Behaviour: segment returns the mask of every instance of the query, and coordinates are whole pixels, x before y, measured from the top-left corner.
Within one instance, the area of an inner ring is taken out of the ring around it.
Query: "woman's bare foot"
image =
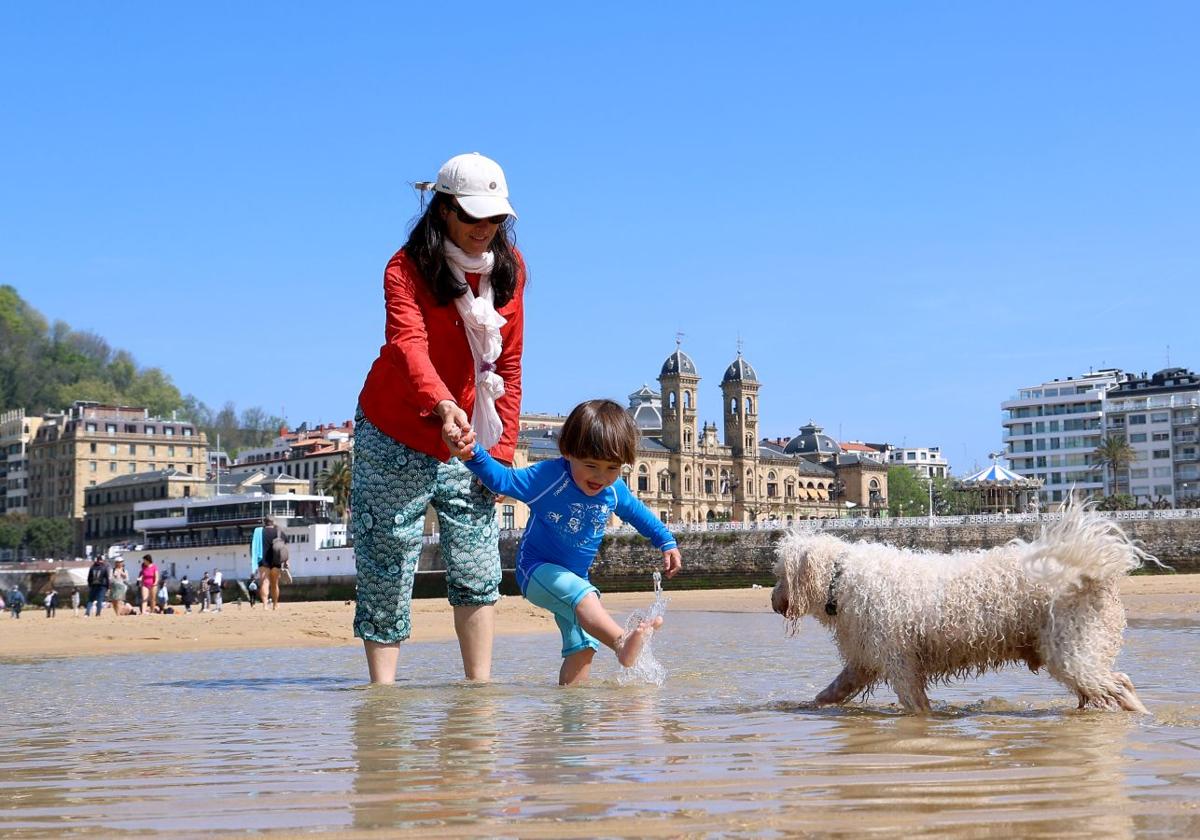
[[[656,630],[663,625],[663,619],[660,615],[652,621],[643,621],[637,627],[626,634],[618,641],[615,650],[618,661],[623,667],[631,667],[636,663],[645,642],[647,630]]]

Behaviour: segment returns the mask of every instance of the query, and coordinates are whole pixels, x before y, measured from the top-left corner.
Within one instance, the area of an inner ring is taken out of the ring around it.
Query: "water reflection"
[[[411,645],[405,655],[422,666],[394,687],[364,687],[359,650],[276,651],[267,672],[255,652],[222,654],[216,674],[211,654],[133,657],[0,666],[8,726],[0,729],[0,834],[5,837],[233,831],[341,831],[353,836],[539,835],[544,836],[854,836],[871,833],[938,838],[1200,836],[1200,702],[1200,633],[1162,622],[1132,629],[1121,666],[1133,675],[1156,717],[1076,711],[1057,683],[1016,669],[940,689],[938,710],[929,717],[902,716],[887,693],[843,709],[806,704],[838,664],[832,645],[815,635],[786,639],[773,616],[677,614],[658,650],[671,675],[664,686],[618,686],[616,669],[600,667],[588,688],[564,691],[553,685],[542,638],[504,640],[493,686],[461,683],[456,645]],[[113,699],[96,702],[95,685],[112,685]],[[171,677],[148,685],[138,678],[147,669]]]

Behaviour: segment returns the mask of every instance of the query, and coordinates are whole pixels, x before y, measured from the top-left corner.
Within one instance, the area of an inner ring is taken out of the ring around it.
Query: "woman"
[[[271,609],[277,609],[280,599],[280,582],[282,571],[288,564],[288,550],[286,540],[286,534],[282,528],[276,524],[274,518],[269,516],[264,519],[264,526],[262,530],[262,558],[259,568],[260,572],[259,591],[262,604],[265,610],[270,600]]]
[[[117,558],[114,563],[114,568],[110,578],[109,598],[115,615],[119,616],[127,614],[126,598],[129,578],[123,559]]]
[[[516,443],[521,392],[524,263],[511,240],[512,209],[503,172],[495,162],[476,153],[456,156],[441,167],[435,184],[418,184],[433,195],[402,249],[393,256],[385,271],[386,340],[365,381],[357,411],[351,504],[358,580],[354,633],[363,640],[371,682],[394,682],[400,642],[409,637],[411,592],[422,545],[422,529],[426,505],[432,505],[439,518],[441,552],[466,678],[483,681],[490,678],[494,609],[501,577],[493,496],[449,452],[471,438],[502,462],[511,463]]]
[[[139,575],[141,611],[144,616],[154,612],[157,599],[158,589],[160,580],[157,567],[153,562],[151,554],[147,554],[143,556]]]

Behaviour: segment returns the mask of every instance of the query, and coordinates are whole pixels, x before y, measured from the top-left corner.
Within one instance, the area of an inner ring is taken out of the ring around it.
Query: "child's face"
[[[573,481],[586,495],[593,496],[610,486],[619,478],[622,465],[620,462],[589,458],[578,458],[571,456],[565,456],[568,463]]]

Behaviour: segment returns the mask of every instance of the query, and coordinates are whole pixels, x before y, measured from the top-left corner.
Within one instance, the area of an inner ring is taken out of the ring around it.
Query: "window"
[[[117,428],[116,424],[106,424],[106,433],[110,435],[115,435],[117,432]]]
[[[96,461],[89,461],[89,472],[96,472],[98,468],[98,465]]]
[[[1130,415],[1128,418],[1129,425],[1145,425],[1147,421],[1145,414],[1140,414],[1138,415]]]
[[[506,504],[502,506],[502,529],[511,530],[515,528],[515,506]]]
[[[1150,423],[1162,423],[1169,422],[1169,412],[1152,412],[1150,416]]]
[[[912,461],[916,460],[916,452],[907,452],[906,455],[906,459]]]
[[[1130,444],[1137,443],[1145,443],[1147,440],[1147,433],[1134,433],[1130,434],[1128,439]]]
[[[108,451],[109,455],[116,455],[118,450],[117,444],[109,444]]]
[[[187,446],[189,447],[186,447],[186,455],[189,457],[193,457],[193,449],[195,449],[191,446]]]
[[[187,436],[189,437],[193,435],[193,430],[189,427],[183,427],[181,431],[183,436]]]
[[[167,436],[174,436],[175,432],[174,427],[164,426],[163,429],[163,434]]]
[[[89,444],[89,452],[94,455],[97,451],[97,444],[93,442]]]
[[[152,457],[156,455],[156,445],[152,444],[147,445],[148,455]]]
[[[1170,477],[1172,474],[1172,469],[1169,465],[1164,467],[1154,467],[1152,473],[1153,477],[1158,478]]]
[[[154,435],[156,432],[156,427],[150,425],[144,426],[144,434],[149,435]]]
[[[168,457],[174,457],[175,453],[175,449],[174,445],[167,446],[167,453]]]
[[[86,423],[85,428],[86,432],[93,433],[97,431],[97,424],[93,423]]]
[[[1152,458],[1157,459],[1165,459],[1170,457],[1170,449],[1160,449],[1158,450],[1153,450],[1152,454]]]
[[[136,456],[136,444],[128,444],[128,454],[132,456]]]
[[[1171,494],[1172,490],[1171,485],[1154,485],[1154,492],[1156,496],[1167,496]]]
[[[136,474],[136,463],[132,462],[128,464],[128,474]]]
[[[1162,442],[1170,440],[1170,433],[1166,432],[1160,433],[1152,433],[1152,440],[1155,442]]]
[[[117,469],[117,463],[115,462],[110,462],[110,472],[116,473]]]
[[[1136,468],[1130,470],[1130,475],[1131,479],[1144,479],[1149,477],[1149,468]]]

